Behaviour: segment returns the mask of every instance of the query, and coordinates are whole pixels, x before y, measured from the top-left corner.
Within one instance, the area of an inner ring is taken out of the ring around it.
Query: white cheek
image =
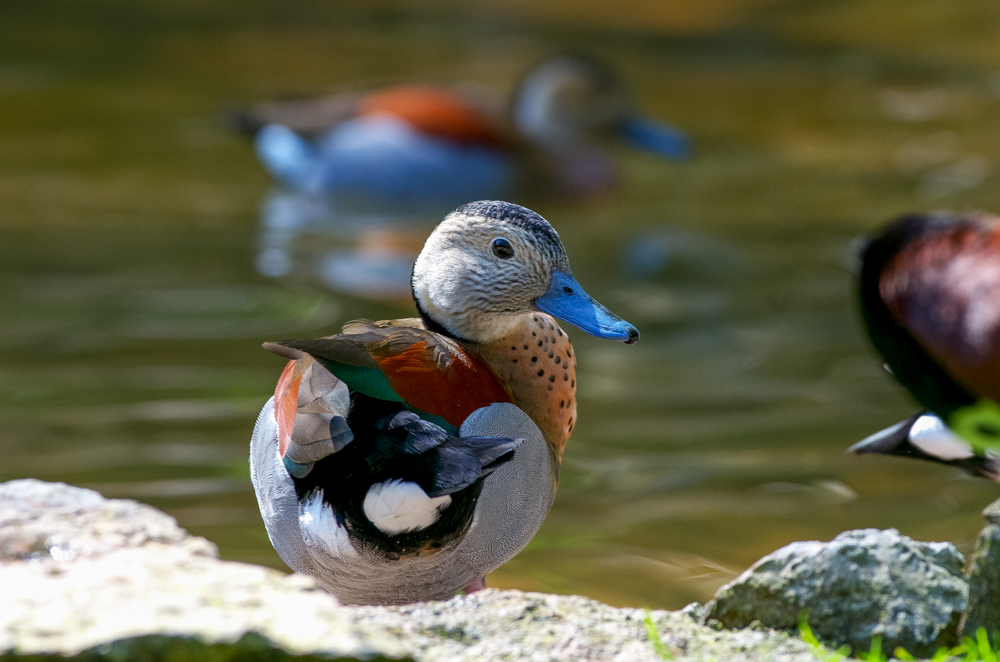
[[[340,526],[331,507],[323,501],[323,491],[316,491],[303,502],[299,503],[299,525],[303,539],[307,547],[318,547],[325,550],[328,555],[337,558],[357,556],[357,552],[352,545],[347,530]]]
[[[935,457],[946,460],[959,460],[973,457],[974,453],[968,442],[949,430],[937,416],[931,415],[923,415],[913,425],[909,433],[909,442],[914,446],[924,452]]]
[[[461,277],[475,271],[476,266],[475,262],[459,251],[442,248],[438,249],[434,257],[426,257],[422,255],[414,272],[414,290],[424,307],[449,314],[457,314],[465,308],[468,285]]]
[[[463,308],[462,285],[456,277],[452,269],[444,269],[434,272],[429,278],[428,291],[434,306],[451,314],[461,312]]]
[[[363,508],[366,516],[379,530],[391,535],[407,531],[417,531],[429,526],[438,520],[442,511],[450,505],[451,497],[447,495],[433,498],[429,497],[420,486],[415,483],[396,479],[372,485],[365,497]]]

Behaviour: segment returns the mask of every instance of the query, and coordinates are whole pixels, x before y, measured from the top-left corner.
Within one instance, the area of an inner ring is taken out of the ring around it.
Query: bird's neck
[[[445,309],[437,306],[427,296],[421,297],[415,291],[413,298],[419,314],[426,329],[460,342],[486,345],[497,342],[513,334],[522,323],[522,316],[530,317],[531,313],[515,314],[508,313],[486,312],[474,307]]]

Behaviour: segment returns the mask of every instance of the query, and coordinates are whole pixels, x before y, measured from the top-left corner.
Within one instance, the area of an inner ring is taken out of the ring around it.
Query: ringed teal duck
[[[434,203],[503,196],[530,188],[573,195],[601,192],[613,184],[617,172],[603,144],[611,137],[669,158],[683,158],[688,152],[688,139],[682,132],[643,116],[620,77],[609,66],[591,57],[561,54],[545,60],[527,72],[513,93],[507,113],[491,112],[480,102],[453,89],[413,86],[401,86],[294,102],[263,104],[236,117],[237,125],[254,136],[256,151],[263,166],[279,181],[299,191],[353,196],[380,202],[398,200]]]
[[[340,334],[318,339],[265,343],[265,348],[289,360],[274,393],[259,416],[251,442],[251,476],[271,543],[289,566],[315,580],[345,603],[396,604],[451,597],[459,591],[483,588],[485,575],[516,555],[534,537],[553,501],[563,450],[576,422],[576,354],[557,318],[596,336],[633,344],[639,332],[586,294],[574,277],[558,234],[540,215],[504,201],[466,204],[448,215],[431,234],[414,265],[411,290],[420,318],[376,322],[361,320],[348,323]]]
[[[1000,218],[986,214],[935,213],[907,215],[892,223],[870,241],[862,252],[859,284],[861,309],[868,334],[894,376],[926,410],[856,444],[849,449],[856,453],[882,453],[927,459],[957,466],[973,474],[1000,481],[1000,349]]]

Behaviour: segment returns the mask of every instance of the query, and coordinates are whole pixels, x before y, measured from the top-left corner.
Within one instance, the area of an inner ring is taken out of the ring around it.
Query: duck
[[[347,323],[340,333],[322,338],[264,343],[264,348],[287,360],[275,390],[258,417],[250,444],[251,476],[267,533],[276,551],[291,568],[314,579],[344,604],[397,604],[444,599],[485,587],[485,576],[517,554],[535,536],[554,500],[564,448],[577,422],[576,353],[559,320],[600,338],[635,344],[639,330],[590,297],[575,279],[558,233],[543,217],[521,206],[501,201],[479,201],[456,208],[432,231],[412,268],[412,296],[419,317],[384,321],[358,320]]]
[[[956,466],[973,475],[1000,481],[1000,352],[1000,217],[984,213],[937,212],[908,214],[893,221],[866,243],[860,255],[859,300],[866,331],[889,371],[923,408],[908,419],[870,436],[848,449],[856,454],[875,453],[912,457]]]
[[[507,112],[497,112],[472,95],[452,88],[412,85],[403,85],[305,100],[263,104],[234,114],[231,121],[238,130],[252,136],[258,159],[275,180],[294,190],[387,205],[455,205],[456,201],[508,197],[512,192],[543,191],[548,194],[575,196],[604,193],[618,180],[615,165],[604,147],[613,139],[673,160],[687,157],[691,147],[685,133],[643,115],[617,71],[599,59],[581,54],[558,54],[545,59],[525,72],[511,96]]]

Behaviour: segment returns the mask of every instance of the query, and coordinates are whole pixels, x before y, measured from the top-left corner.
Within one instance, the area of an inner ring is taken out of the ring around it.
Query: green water
[[[399,81],[467,82],[501,96],[528,64],[556,48],[586,48],[612,61],[627,75],[648,113],[687,129],[696,143],[696,157],[678,165],[623,151],[623,186],[599,201],[518,200],[546,216],[562,235],[577,277],[594,296],[642,329],[642,341],[632,348],[572,333],[579,358],[580,422],[568,447],[555,508],[531,546],[489,578],[490,585],[589,595],[612,603],[674,608],[705,598],[758,557],[794,539],[828,539],[848,528],[895,527],[918,539],[951,540],[968,552],[979,529],[979,510],[999,495],[996,485],[922,462],[845,456],[847,445],[910,414],[914,405],[881,369],[860,330],[851,292],[851,241],[903,211],[930,208],[1000,210],[996,162],[1000,152],[1000,11],[991,3],[833,1],[677,3],[658,15],[655,6],[555,3],[546,11],[512,0],[477,5],[397,3],[98,2],[93,0],[7,0],[0,12],[0,477],[65,481],[153,504],[218,544],[224,558],[282,566],[265,535],[249,480],[245,453],[256,413],[271,392],[283,362],[258,348],[262,340],[327,334],[351,318],[411,316],[407,305],[330,291],[312,267],[324,240],[334,247],[348,239],[301,236],[286,244],[294,268],[277,278],[256,268],[269,239],[259,213],[271,186],[245,142],[229,134],[218,119],[227,106],[267,98]]]

